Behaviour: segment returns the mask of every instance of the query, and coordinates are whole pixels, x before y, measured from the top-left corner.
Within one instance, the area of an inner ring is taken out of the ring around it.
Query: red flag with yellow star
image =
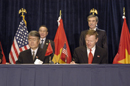
[[[60,16],[59,18],[59,22],[58,20],[59,24],[54,40],[55,44],[55,52],[54,56],[52,60],[54,63],[65,63],[65,58],[61,56],[62,51],[64,46],[64,43],[66,43],[66,47],[68,54],[67,59],[67,63],[70,63],[72,58],[71,55],[70,49],[69,46],[65,32],[63,25],[63,22]]]
[[[50,41],[46,51],[45,56],[48,56],[53,53],[53,51]]]
[[[124,18],[123,27],[122,25],[122,30],[121,34],[119,47],[118,52],[115,57],[113,61],[113,64],[130,64],[130,41],[129,30],[126,22],[126,18]]]

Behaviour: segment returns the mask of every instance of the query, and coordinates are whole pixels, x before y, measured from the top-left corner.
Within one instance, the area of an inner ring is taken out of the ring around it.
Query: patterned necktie
[[[35,58],[35,51],[33,51],[33,61]]]
[[[88,64],[91,64],[93,59],[93,56],[91,52],[93,50],[90,49],[88,60]]]
[[[43,41],[45,40],[41,40],[41,48],[43,48],[43,44],[44,46]]]

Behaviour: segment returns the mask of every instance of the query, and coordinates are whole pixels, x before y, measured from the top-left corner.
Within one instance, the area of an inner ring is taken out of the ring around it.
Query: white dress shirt
[[[92,49],[91,47],[91,52],[94,58],[94,54],[96,49],[96,44]],[[90,51],[89,47],[88,49],[87,47],[87,55],[89,55]]]
[[[31,52],[33,56],[33,50],[35,53],[34,52],[35,57],[36,55],[38,48],[34,50],[31,49]]]
[[[96,31],[96,27],[97,28],[96,26],[93,30]],[[89,27],[89,29],[90,29],[90,28]],[[92,30],[92,29],[91,28],[91,30]]]
[[[46,38],[42,38],[44,39],[40,38],[40,45],[42,42],[41,40],[45,40],[43,42],[44,45]]]

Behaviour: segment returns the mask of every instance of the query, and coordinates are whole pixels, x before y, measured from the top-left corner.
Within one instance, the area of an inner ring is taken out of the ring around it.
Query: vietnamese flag
[[[3,56],[2,59],[2,64],[6,64],[6,61],[5,56],[3,50],[1,43],[0,41],[1,51],[3,52],[1,52]]]
[[[55,47],[55,52],[54,56],[52,60],[54,63],[65,63],[65,58],[63,57],[61,57],[61,55],[64,45],[64,43],[66,43],[66,47],[68,54],[67,59],[67,63],[70,63],[72,59],[70,50],[69,46],[65,32],[63,25],[63,20],[62,22],[61,15],[58,20],[60,21],[58,21],[59,25],[54,39]]]
[[[113,64],[130,64],[130,41],[129,30],[126,22],[126,18],[124,18],[123,27],[122,25],[122,30],[121,34],[119,47],[118,52],[115,57],[113,61]]]
[[[53,51],[50,41],[46,51],[45,56],[48,56],[53,53]]]

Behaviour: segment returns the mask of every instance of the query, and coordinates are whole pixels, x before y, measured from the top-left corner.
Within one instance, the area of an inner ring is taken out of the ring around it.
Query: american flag
[[[14,39],[13,43],[11,47],[11,50],[9,54],[9,60],[11,64],[15,64],[15,63],[17,60],[20,52],[25,50],[28,49],[29,49],[28,42],[28,31],[26,26],[25,25],[24,21],[22,20],[19,25],[18,29],[14,37]]]
[[[65,42],[63,48],[62,53],[66,55],[67,58],[68,56],[68,52],[67,51],[66,44]]]

